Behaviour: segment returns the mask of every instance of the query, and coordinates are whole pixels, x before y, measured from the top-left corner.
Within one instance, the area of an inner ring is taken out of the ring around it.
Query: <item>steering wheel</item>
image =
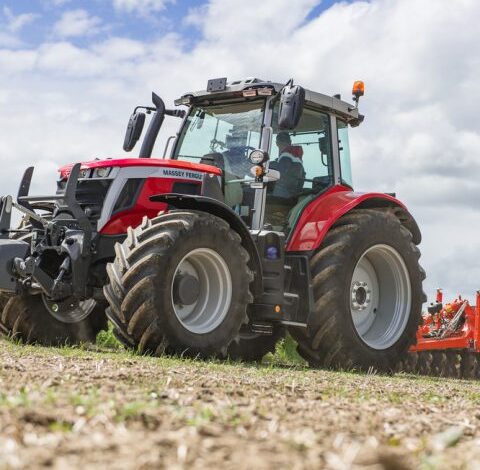
[[[226,143],[216,139],[212,139],[210,145],[210,150],[211,148],[212,152],[216,152],[217,151],[217,147],[226,148]]]
[[[250,150],[251,151],[256,150],[256,148],[251,146],[246,145],[244,146],[238,146],[232,147],[228,150],[235,153],[239,153],[244,155],[246,159],[247,158],[248,158]]]

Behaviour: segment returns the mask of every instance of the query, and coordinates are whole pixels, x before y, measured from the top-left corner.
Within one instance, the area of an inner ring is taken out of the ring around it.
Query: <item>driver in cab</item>
[[[276,144],[278,148],[279,156],[274,165],[275,169],[279,170],[281,177],[276,183],[273,192],[273,196],[285,199],[290,199],[297,198],[303,189],[305,174],[302,160],[303,154],[303,150],[301,146],[293,146],[290,135],[286,132],[280,132],[276,137]]]
[[[276,143],[279,155],[277,160],[271,162],[270,167],[280,172],[280,179],[275,182],[273,189],[268,198],[266,221],[276,228],[282,230],[286,227],[289,212],[297,203],[300,195],[303,189],[305,178],[305,172],[302,159],[303,155],[303,148],[298,145],[292,145],[291,138],[287,132],[279,132],[276,137]]]

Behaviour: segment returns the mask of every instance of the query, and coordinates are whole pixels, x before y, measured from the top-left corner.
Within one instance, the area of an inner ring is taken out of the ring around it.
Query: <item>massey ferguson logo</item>
[[[166,177],[171,177],[180,178],[184,179],[197,180],[201,181],[203,177],[203,173],[188,171],[189,170],[173,169],[169,169],[165,168],[163,169],[162,170],[162,175]]]

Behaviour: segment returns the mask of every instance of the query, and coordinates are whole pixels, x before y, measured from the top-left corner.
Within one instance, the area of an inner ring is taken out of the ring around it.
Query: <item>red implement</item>
[[[422,314],[423,320],[422,325],[418,328],[416,337],[417,343],[410,348],[410,357],[407,363],[403,365],[403,370],[443,376],[453,376],[459,378],[480,378],[480,291],[476,291],[476,299],[474,307],[470,302],[459,295],[455,300],[443,305],[443,297],[441,289],[437,289],[436,303],[429,304],[428,313]]]

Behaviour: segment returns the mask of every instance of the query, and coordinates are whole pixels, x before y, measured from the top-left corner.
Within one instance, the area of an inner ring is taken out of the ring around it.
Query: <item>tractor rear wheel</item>
[[[3,333],[12,338],[28,344],[38,344],[46,346],[53,346],[72,345],[89,342],[94,343],[99,332],[107,327],[105,312],[105,304],[91,300],[81,304],[77,310],[79,314],[78,321],[73,322],[68,316],[64,321],[60,320],[60,315],[52,315],[42,299],[42,295],[17,295],[9,298],[2,312],[0,323]],[[88,308],[88,312],[84,309]]]
[[[248,321],[246,310],[252,299],[249,286],[254,277],[248,266],[249,255],[242,245],[240,236],[222,219],[207,213],[191,211],[171,211],[152,219],[145,218],[139,227],[129,230],[125,242],[116,245],[116,260],[107,267],[109,282],[103,290],[110,305],[107,313],[124,345],[131,345],[140,352],[159,355],[165,353],[187,354],[191,356],[227,356],[230,343],[238,334],[241,326]]]
[[[421,285],[425,275],[418,262],[421,253],[412,241],[412,234],[403,226],[395,215],[387,211],[370,209],[356,209],[340,218],[326,236],[320,248],[310,261],[313,283],[314,311],[310,316],[306,332],[295,330],[291,332],[298,342],[298,351],[312,366],[334,368],[392,372],[400,361],[406,359],[408,347],[415,341],[416,331],[421,318],[421,308],[424,297]]]

